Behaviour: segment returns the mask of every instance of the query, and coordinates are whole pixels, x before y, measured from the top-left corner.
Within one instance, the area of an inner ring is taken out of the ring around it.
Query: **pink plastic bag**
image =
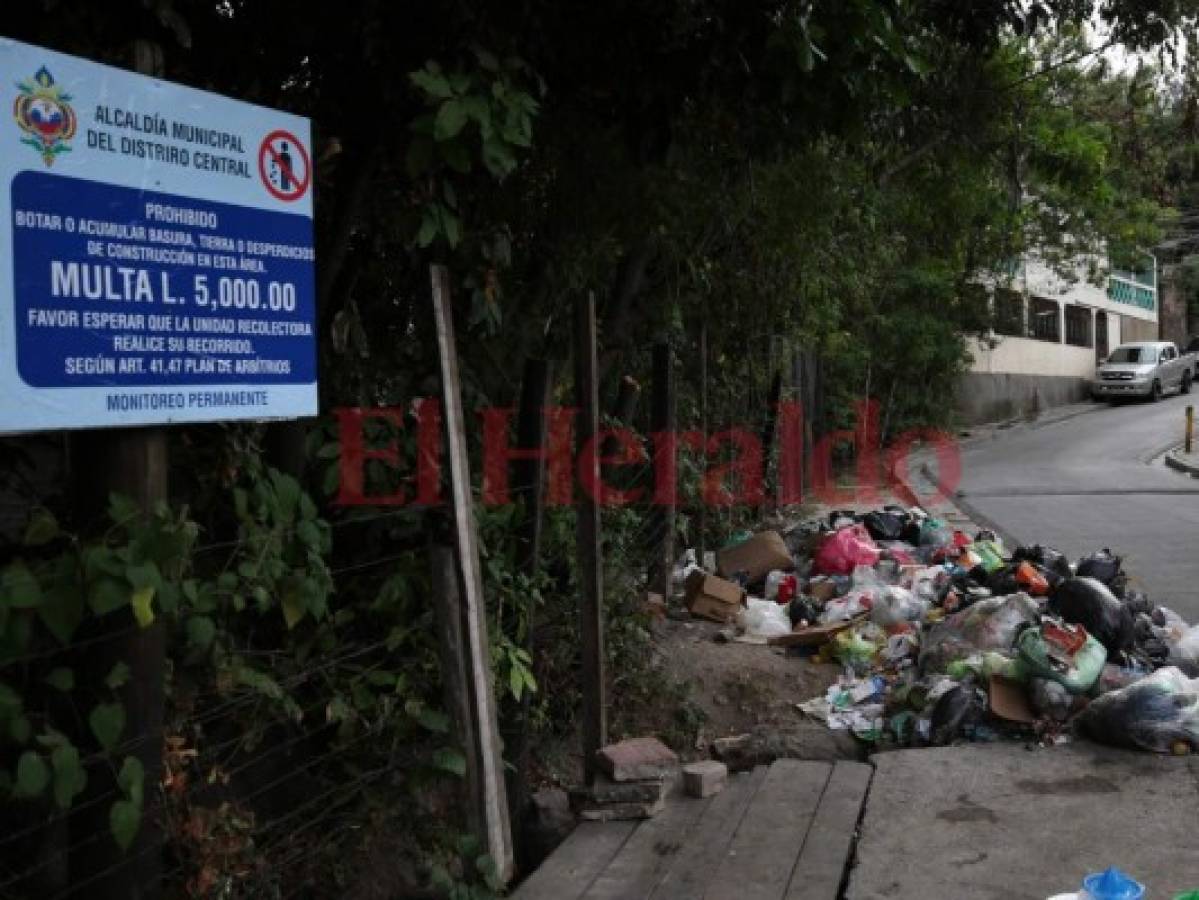
[[[856,524],[841,529],[825,537],[817,550],[813,560],[813,572],[817,574],[836,575],[849,575],[858,565],[873,566],[880,559],[880,552],[866,529],[861,525]]]

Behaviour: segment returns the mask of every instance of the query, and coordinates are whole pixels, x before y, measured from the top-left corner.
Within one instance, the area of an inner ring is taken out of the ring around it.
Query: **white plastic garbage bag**
[[[899,586],[888,586],[874,601],[871,612],[871,621],[883,627],[923,621],[930,608],[929,602],[915,597],[911,591]]]
[[[749,598],[746,606],[739,614],[738,623],[748,637],[768,638],[790,633],[792,628],[787,608],[772,601]]]
[[[820,624],[830,624],[849,620],[869,609],[868,595],[864,592],[855,590],[843,597],[833,599],[827,602],[819,618]]]

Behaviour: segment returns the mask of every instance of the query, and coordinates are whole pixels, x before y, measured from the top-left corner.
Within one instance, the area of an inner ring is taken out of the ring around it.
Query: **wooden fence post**
[[[536,458],[517,458],[514,467],[514,494],[524,500],[524,516],[518,529],[516,565],[532,579],[540,568],[540,550],[544,516],[545,452],[547,437],[547,409],[553,381],[553,367],[548,360],[531,358],[526,361],[517,416],[517,445],[520,449],[543,451]],[[528,760],[528,728],[531,693],[526,691],[522,694],[517,714],[505,732],[507,755],[511,765],[508,782],[511,814],[514,832],[524,809],[528,793],[525,777]],[[523,649],[535,660],[534,630],[536,623],[536,610],[533,599],[528,597],[526,612],[526,629]]]
[[[157,787],[161,779],[165,701],[165,632],[160,618],[144,628],[135,627],[132,613],[126,610],[103,625],[114,637],[94,644],[80,659],[88,678],[100,684],[115,664],[122,661],[129,666],[129,678],[118,694],[126,715],[123,740],[129,742],[129,754],[139,759],[144,771],[142,824],[129,851],[122,851],[110,834],[109,817],[111,802],[88,803],[117,788],[111,767],[105,763],[89,771],[89,788],[79,799],[80,811],[70,817],[71,844],[82,849],[71,853],[71,880],[81,888],[77,896],[91,900],[152,900],[161,896],[163,868],[161,814]],[[71,464],[76,505],[92,523],[104,518],[110,492],[131,498],[147,515],[168,499],[168,441],[166,431],[159,427],[82,432],[71,437]]]
[[[585,456],[591,463],[589,471],[579,473],[584,482],[577,513],[577,547],[580,594],[579,607],[582,668],[582,729],[585,778],[588,784],[593,782],[596,772],[596,752],[607,742],[602,559],[600,544],[600,507],[595,493],[599,485],[598,455],[593,451]],[[584,458],[583,451],[599,432],[597,339],[594,295],[590,292],[576,301],[574,346],[576,405],[580,408],[575,442],[579,460]]]
[[[700,380],[699,390],[700,396],[700,427],[702,446],[699,451],[700,472],[706,471],[707,463],[708,413],[708,371],[707,322],[706,317],[701,321],[699,334]],[[704,566],[707,547],[707,505],[701,493],[697,513],[697,530],[698,534],[697,547],[699,565]]]
[[[463,733],[472,736],[476,746],[467,754],[468,764],[473,758],[477,771],[468,774],[473,812],[482,829],[479,837],[505,883],[512,878],[514,867],[512,840],[495,707],[486,614],[473,504],[448,273],[443,266],[431,266],[433,308],[440,366],[456,560],[456,567],[466,655],[465,665],[469,718]]]
[[[664,485],[655,484],[654,509],[650,512],[656,525],[651,531],[654,548],[650,568],[649,587],[669,601],[671,593],[675,552],[674,547],[677,501],[677,437],[675,423],[675,388],[672,347],[667,343],[656,343],[653,347],[652,367],[653,371],[651,406],[651,434],[654,445],[655,477],[661,476],[668,483]],[[668,464],[660,468],[656,464],[657,458],[663,449],[670,454]]]
[[[640,384],[631,376],[625,375],[621,379],[612,414],[615,420],[625,426],[631,426],[641,390]]]
[[[611,415],[616,427],[632,428],[634,415],[641,390],[640,384],[631,376],[626,375],[621,378]],[[616,457],[621,453],[621,442],[615,434],[607,434],[601,443],[600,456],[601,460]],[[605,464],[601,461],[600,466],[600,474],[605,484],[611,484],[618,479],[619,465]]]
[[[543,455],[536,458],[519,457],[514,463],[514,494],[525,502],[525,515],[517,536],[518,547],[517,566],[530,577],[539,565],[540,547],[544,514],[544,490],[546,461]],[[547,409],[553,381],[553,368],[549,360],[529,358],[525,365],[517,414],[516,446],[520,449],[545,451],[548,430]]]
[[[802,441],[800,482],[803,496],[807,497],[808,491],[813,487],[811,479],[815,426],[819,413],[817,408],[818,378],[816,359],[810,350],[800,348],[795,355],[793,364],[796,393],[796,398],[801,405],[802,417]]]
[[[471,712],[471,691],[468,670],[469,650],[465,632],[465,618],[457,568],[453,548],[434,539],[429,545],[429,557],[433,603],[438,634],[438,651],[446,711],[452,721],[452,737],[461,745],[466,761],[467,826],[474,834],[483,834],[486,827],[480,804],[472,802],[479,788],[473,781],[482,766],[478,758],[479,740],[473,729],[474,718]]]
[[[88,900],[156,900],[162,895],[162,813],[158,789],[161,780],[165,702],[166,635],[160,619],[143,628],[131,628],[133,616],[127,611],[104,626],[115,630],[128,629],[126,636],[101,643],[86,655],[89,676],[101,681],[118,660],[129,665],[129,678],[118,693],[126,715],[124,734],[132,742],[130,755],[139,759],[144,773],[141,827],[128,851],[122,851],[111,836],[109,822],[110,803],[94,803],[69,819],[71,844],[84,849],[70,851],[71,883],[82,885],[75,895]],[[69,464],[77,508],[93,523],[104,518],[110,493],[129,497],[147,515],[169,499],[169,460],[167,432],[161,428],[132,428],[82,432],[71,437]],[[161,47],[155,42],[138,39],[132,45],[135,69],[141,74],[162,77],[164,65]],[[115,777],[102,766],[89,773],[89,787],[79,799],[80,806],[115,786]]]
[[[782,377],[781,371],[776,371],[772,378],[767,399],[767,404],[761,437],[762,457],[761,478],[762,502],[759,508],[759,513],[770,503],[769,499],[770,493],[767,486],[770,464],[775,442],[778,408],[781,397]]]

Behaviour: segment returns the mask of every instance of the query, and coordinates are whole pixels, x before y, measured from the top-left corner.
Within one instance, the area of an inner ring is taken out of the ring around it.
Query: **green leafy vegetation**
[[[428,303],[428,264],[446,263],[453,277],[466,412],[515,404],[524,360],[544,356],[559,364],[552,402],[568,405],[571,304],[588,291],[597,295],[605,408],[623,375],[648,385],[652,341],[674,345],[680,426],[698,428],[702,384],[710,430],[761,426],[771,379],[800,357],[814,359],[823,387],[818,408],[806,411],[819,434],[853,426],[855,399],[876,399],[883,436],[950,423],[955,379],[967,366],[966,340],[994,324],[982,283],[1003,283],[1019,255],[1034,251],[1066,271],[1073,256],[1104,250],[1122,265],[1171,227],[1170,213],[1199,203],[1199,93],[1193,32],[1199,3],[1169,0],[733,2],[578,2],[400,4],[371,0],[335,4],[273,0],[62,0],[7,9],[6,35],[125,66],[131,39],[155,42],[169,78],[313,118],[322,408],[389,407],[393,415],[365,420],[364,506],[341,507],[343,449],[333,414],[298,428],[190,426],[172,432],[173,503],[146,516],[129,498],[114,497],[101,533],[82,527],[63,498],[38,497],[15,477],[31,465],[17,443],[0,442],[0,482],[27,501],[28,516],[0,553],[0,799],[16,810],[71,809],[103,785],[110,834],[120,848],[134,848],[150,798],[161,797],[169,845],[191,896],[273,898],[292,888],[318,896],[364,896],[372,859],[395,863],[391,893],[430,887],[449,897],[484,898],[498,889],[494,862],[461,836],[466,824],[454,802],[467,761],[444,707],[428,543],[445,536],[442,513],[419,506],[418,438],[439,380]],[[477,509],[495,685],[508,747],[575,742],[579,667],[574,510],[549,508],[536,572],[522,564],[526,502]],[[605,606],[615,728],[637,720],[620,710],[663,704],[662,734],[681,748],[692,742],[703,717],[682,692],[659,683],[643,593],[657,526],[645,503],[604,510]],[[136,660],[65,652],[120,630],[163,630],[168,651],[163,779],[150,785],[130,725]],[[692,447],[682,451],[680,538],[698,538],[702,459]],[[706,539],[712,547],[756,514],[745,506],[708,510]],[[1145,64],[1114,73],[1098,48],[1108,42],[1145,55]],[[610,479],[626,488],[649,487],[653,467],[642,460]],[[1199,263],[1184,263],[1187,300],[1199,309]],[[515,776],[527,783],[545,777],[533,752]],[[628,423],[642,436],[650,429],[644,401]],[[472,470],[483,468],[478,429],[471,429]],[[701,376],[697,334],[704,325],[709,355]]]

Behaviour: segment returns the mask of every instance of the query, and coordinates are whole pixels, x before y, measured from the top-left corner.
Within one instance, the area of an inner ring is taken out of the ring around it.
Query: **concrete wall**
[[[984,373],[972,372],[963,376],[959,382],[955,404],[960,418],[967,426],[1035,415],[1048,408],[1083,401],[1089,397],[1089,380],[1082,377],[1004,373]]]
[[[1096,358],[1094,349],[1018,337],[997,337],[998,345],[991,349],[979,341],[972,340],[968,348],[973,358],[971,372],[975,374],[1023,374],[1037,376],[1088,378],[1094,374]],[[1112,324],[1109,320],[1109,341]]]
[[[1011,287],[1026,297],[1047,298],[1058,302],[1058,330],[1063,342],[1048,342],[1025,337],[997,337],[994,348],[974,339],[967,345],[973,361],[958,387],[956,403],[960,417],[970,425],[1034,414],[1048,408],[1085,400],[1088,396],[1097,360],[1095,347],[1078,347],[1064,343],[1066,306],[1080,307],[1092,316],[1093,342],[1101,343],[1094,331],[1099,311],[1105,314],[1108,352],[1125,342],[1159,339],[1158,308],[1148,309],[1109,298],[1106,283],[1094,284],[1091,278],[1106,270],[1103,259],[1082,259],[1077,262],[1073,279],[1062,278],[1053,268],[1030,256],[1022,262]],[[1158,295],[1156,307],[1163,306],[1164,298]]]
[[[1120,319],[1120,343],[1126,343],[1138,341],[1154,341],[1164,338],[1159,338],[1159,325],[1155,322],[1147,322],[1135,317],[1131,317],[1122,315]],[[1116,345],[1112,345],[1113,350]]]

